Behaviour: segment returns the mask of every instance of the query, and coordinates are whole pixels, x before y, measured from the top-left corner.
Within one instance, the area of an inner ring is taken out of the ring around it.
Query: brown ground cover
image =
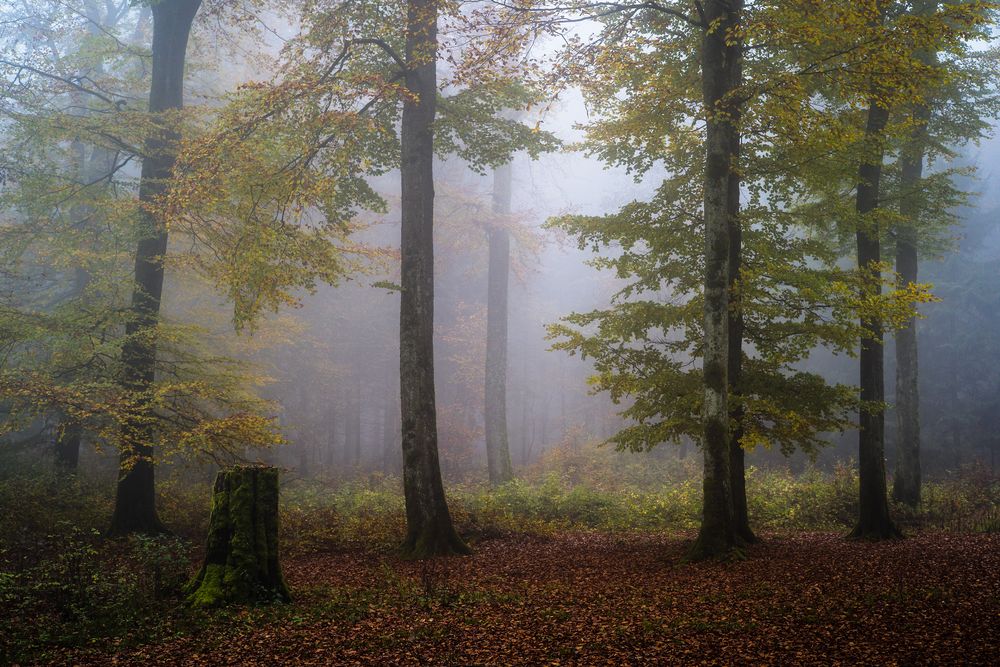
[[[199,631],[117,652],[107,646],[65,657],[69,661],[86,664],[158,665],[445,665],[896,664],[997,664],[1000,654],[1000,535],[967,535],[929,531],[902,541],[872,544],[847,541],[834,534],[810,533],[768,538],[749,549],[746,560],[727,563],[680,564],[687,541],[676,537],[642,534],[569,533],[551,537],[512,536],[481,542],[473,556],[421,563],[359,552],[330,553],[287,560],[284,571],[297,601],[292,605],[225,613],[202,619]]]

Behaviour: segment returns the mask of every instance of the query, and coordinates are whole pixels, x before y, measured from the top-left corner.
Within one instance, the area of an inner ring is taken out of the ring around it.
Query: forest
[[[1000,1],[960,0],[0,0],[0,665],[995,665],[1000,651]]]

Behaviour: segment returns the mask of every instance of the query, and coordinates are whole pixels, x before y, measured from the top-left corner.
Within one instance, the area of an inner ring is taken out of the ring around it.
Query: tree
[[[434,195],[433,173],[435,112],[438,92],[436,72],[438,0],[408,0],[407,5],[405,59],[406,65],[405,84],[410,95],[404,100],[401,130],[401,245],[400,371],[404,494],[406,502],[407,532],[402,548],[404,555],[418,558],[447,553],[470,553],[468,548],[454,529],[445,497],[438,458],[433,349],[434,248],[433,235]]]
[[[507,393],[508,301],[510,258],[510,234],[502,222],[488,230],[489,273],[488,277],[486,361],[485,382],[485,429],[489,479],[492,484],[501,484],[511,480],[513,476],[509,447],[507,424]],[[509,216],[511,209],[512,183],[512,164],[508,163],[494,170],[493,211],[496,216]]]
[[[822,69],[806,64],[803,69],[817,74],[809,89],[819,104],[803,95],[802,116],[815,118],[802,124],[824,126],[816,136],[804,140],[814,156],[819,145],[837,146],[838,157],[819,159],[801,178],[819,194],[823,215],[829,220],[831,210],[841,209],[840,219],[855,238],[859,282],[856,306],[860,326],[859,369],[861,408],[859,418],[859,521],[851,535],[862,538],[883,539],[900,535],[889,516],[885,478],[883,344],[884,326],[903,326],[915,316],[912,309],[891,314],[873,305],[883,303],[884,266],[881,255],[883,235],[893,218],[893,211],[883,203],[887,198],[886,159],[899,142],[911,141],[914,124],[903,110],[923,106],[929,93],[952,75],[919,55],[928,50],[945,50],[959,56],[985,19],[983,2],[951,3],[933,12],[909,12],[904,3],[880,2],[867,5],[830,3],[817,13],[807,4],[791,4],[790,23],[796,26],[793,30],[828,35],[794,54],[800,63],[825,63]],[[900,280],[894,294],[913,296],[914,303],[927,300],[922,287],[911,280]],[[912,192],[914,171],[908,148],[903,151],[901,168]],[[855,195],[851,212],[845,205],[844,183]],[[904,253],[908,241],[903,233]]]
[[[399,166],[401,174],[400,377],[403,464],[408,528],[403,553],[418,556],[466,550],[452,528],[443,489],[438,455],[433,347],[433,225],[434,203],[433,160],[436,155],[456,154],[477,170],[507,162],[512,152],[526,148],[531,155],[552,142],[550,136],[496,116],[497,109],[522,104],[524,96],[515,94],[496,77],[479,77],[481,84],[460,89],[463,80],[455,72],[450,85],[458,91],[439,102],[443,112],[438,118],[439,93],[436,73],[438,2],[346,3],[333,6],[308,6],[303,18],[303,35],[286,46],[282,74],[274,83],[243,86],[212,129],[187,147],[180,163],[181,182],[168,193],[173,220],[194,225],[199,241],[222,245],[215,255],[224,257],[211,274],[231,290],[238,325],[251,320],[261,309],[295,301],[294,288],[314,289],[317,278],[331,282],[345,274],[344,252],[328,239],[342,230],[361,208],[384,212],[386,204],[365,179]],[[233,220],[240,237],[215,232],[219,217]]]
[[[884,378],[883,323],[877,315],[862,316],[860,324],[864,332],[861,337],[859,358],[860,378],[860,397],[864,404],[860,413],[859,436],[859,472],[860,492],[859,521],[852,533],[854,537],[882,539],[900,536],[889,515],[886,487],[884,448]],[[861,162],[858,174],[856,209],[859,217],[857,233],[857,261],[860,270],[874,274],[864,285],[862,296],[881,294],[881,254],[878,224],[871,214],[877,213],[883,156],[882,148],[872,150],[872,157]],[[866,138],[876,145],[881,146],[890,111],[874,98],[869,106],[865,131]]]
[[[146,140],[139,189],[139,204],[152,207],[166,189],[174,167],[179,136],[172,124],[176,119],[171,115],[183,106],[183,85],[188,35],[202,0],[165,0],[152,5],[153,29],[149,113],[157,115],[160,126],[157,132]],[[155,377],[157,347],[156,330],[160,313],[164,275],[163,260],[167,250],[168,232],[166,222],[161,213],[151,208],[142,208],[135,258],[135,282],[131,305],[132,316],[126,328],[126,340],[122,349],[123,383],[128,390],[137,393],[141,402],[147,402]],[[120,470],[110,534],[157,533],[166,531],[156,514],[153,454],[148,409],[140,406],[136,414],[124,427]]]
[[[946,76],[927,77],[920,99],[900,110],[911,130],[899,140],[895,199],[898,203],[898,220],[893,224],[889,240],[895,244],[895,267],[900,287],[917,283],[920,254],[946,247],[948,242],[941,237],[955,222],[954,210],[965,201],[965,193],[953,182],[963,170],[955,168],[930,167],[938,157],[955,158],[954,147],[979,140],[988,126],[984,119],[996,116],[998,99],[993,85],[989,53],[950,50],[942,55],[933,47],[916,48],[913,56],[921,65],[933,72],[946,71]],[[915,315],[904,322],[895,334],[895,402],[897,425],[896,455],[892,494],[894,500],[917,508],[921,497],[921,434],[917,320]],[[911,11],[917,17],[933,16],[941,3],[928,0],[913,3]]]
[[[742,42],[739,34],[743,0],[710,0],[704,3],[702,62],[702,84],[706,114],[704,206],[705,230],[704,341],[703,368],[704,379],[703,490],[703,516],[698,538],[688,555],[694,559],[724,556],[738,546],[731,485],[729,407],[730,379],[730,290],[730,235],[740,226],[736,216],[739,198],[738,161],[739,149],[738,110],[734,96],[741,83]]]

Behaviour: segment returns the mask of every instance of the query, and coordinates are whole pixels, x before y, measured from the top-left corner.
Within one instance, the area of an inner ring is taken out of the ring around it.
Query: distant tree
[[[488,267],[487,326],[485,388],[485,429],[489,479],[492,484],[501,484],[511,480],[513,475],[509,446],[507,415],[508,304],[510,263],[510,235],[503,220],[488,230]],[[501,217],[510,215],[512,194],[512,164],[508,163],[495,169],[493,183],[493,213]]]
[[[883,334],[885,327],[903,326],[914,314],[889,317],[869,305],[881,302],[885,268],[881,254],[884,233],[896,215],[885,203],[891,182],[885,178],[887,157],[912,135],[913,120],[904,110],[926,104],[926,96],[951,75],[920,56],[928,49],[960,55],[988,19],[987,2],[948,3],[933,11],[912,13],[906,4],[886,1],[863,7],[854,3],[830,3],[817,13],[807,4],[791,4],[788,19],[794,30],[827,36],[797,50],[793,55],[803,67],[815,71],[800,109],[805,125],[822,128],[803,142],[814,156],[820,146],[833,147],[838,153],[814,161],[801,177],[820,202],[814,209],[819,216],[838,221],[855,239],[860,282],[857,295],[859,323],[861,327],[859,364],[861,401],[859,433],[860,516],[853,536],[873,539],[892,538],[899,534],[888,513],[884,450],[884,419]],[[899,282],[897,293],[921,291],[922,287],[908,280]],[[847,207],[845,184],[855,193],[853,206]],[[806,64],[818,62],[827,64],[821,69]]]
[[[947,243],[941,237],[955,222],[954,209],[965,200],[965,191],[956,182],[963,169],[935,167],[934,161],[955,156],[955,147],[978,141],[988,131],[987,119],[997,117],[999,96],[993,79],[995,54],[953,48],[941,55],[933,48],[917,48],[913,56],[928,69],[948,72],[944,77],[926,77],[927,88],[915,103],[906,106],[900,111],[912,128],[899,141],[896,179],[892,196],[898,203],[898,220],[891,226],[889,242],[895,244],[895,268],[901,288],[918,282],[919,255],[936,251]],[[917,318],[911,316],[895,334],[895,356],[896,364],[895,405],[897,422],[895,467],[892,494],[894,500],[917,508],[921,497],[921,437]],[[928,0],[913,3],[911,11],[918,16],[927,16],[937,11],[941,3]],[[981,9],[989,16],[990,6],[984,4]]]

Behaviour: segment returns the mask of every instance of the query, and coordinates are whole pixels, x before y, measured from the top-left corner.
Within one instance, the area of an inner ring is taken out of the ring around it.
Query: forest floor
[[[749,549],[746,560],[727,563],[680,564],[688,540],[675,536],[635,533],[570,532],[549,537],[511,536],[481,541],[472,557],[406,563],[390,555],[348,551],[287,559],[283,568],[296,600],[293,604],[210,614],[197,619],[184,610],[165,620],[162,636],[142,645],[97,647],[62,655],[58,661],[79,664],[158,665],[572,665],[757,664],[994,664],[1000,652],[1000,534],[919,533],[903,541],[883,543],[851,542],[829,532],[771,536]]]

